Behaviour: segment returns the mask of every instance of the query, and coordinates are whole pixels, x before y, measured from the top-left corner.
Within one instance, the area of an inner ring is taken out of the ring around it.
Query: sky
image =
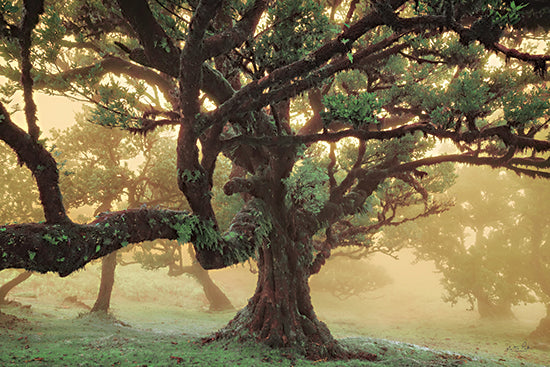
[[[60,96],[52,96],[41,93],[35,93],[34,96],[35,103],[37,104],[37,115],[39,127],[43,133],[48,133],[46,132],[53,128],[63,129],[73,124],[75,120],[74,118],[75,114],[82,111],[83,103]],[[23,110],[19,111],[12,115],[12,117],[15,122],[26,130],[26,124]]]

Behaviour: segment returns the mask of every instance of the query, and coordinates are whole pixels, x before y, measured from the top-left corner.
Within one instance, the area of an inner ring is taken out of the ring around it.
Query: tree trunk
[[[110,305],[111,296],[115,278],[116,260],[116,251],[102,258],[102,269],[100,286],[98,295],[95,303],[90,312],[102,312],[106,313],[109,311]]]
[[[511,309],[511,305],[507,303],[495,304],[484,294],[476,297],[478,309],[479,314],[482,319],[505,320],[515,319],[515,315],[513,313]]]
[[[288,236],[284,228],[274,228],[269,237],[259,251],[258,264],[258,279],[256,291],[246,307],[240,311],[228,325],[217,333],[214,339],[237,337],[241,339],[251,338],[274,348],[287,348],[292,351],[313,360],[343,358],[350,357],[332,336],[327,326],[322,322],[318,320],[312,306],[308,281],[309,274],[308,267],[299,261],[298,249],[304,247],[300,244],[294,243]]]
[[[535,330],[529,335],[529,340],[538,343],[542,343],[546,348],[550,348],[550,304],[546,304],[546,317],[542,318],[539,324]]]
[[[24,271],[11,280],[7,282],[0,287],[0,305],[8,303],[7,299],[6,298],[7,294],[15,287],[21,283],[29,278],[32,274],[32,272],[28,271]]]
[[[208,271],[203,269],[198,262],[195,262],[192,267],[193,267],[193,271],[191,273],[196,279],[202,287],[206,297],[209,303],[209,311],[215,312],[222,311],[230,310],[234,310],[234,308],[230,301],[220,288],[215,284],[209,275]]]

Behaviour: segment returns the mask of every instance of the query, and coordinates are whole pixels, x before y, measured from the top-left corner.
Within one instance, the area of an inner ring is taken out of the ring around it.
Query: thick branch
[[[4,106],[0,102],[0,138],[10,146],[17,154],[19,158],[30,170],[34,176],[39,190],[40,198],[44,211],[45,218],[48,223],[60,223],[69,221],[62,202],[62,196],[59,187],[59,175],[56,161],[45,147],[16,125],[12,121]]]
[[[270,2],[267,0],[256,0],[253,5],[243,16],[235,26],[222,33],[212,36],[205,41],[204,49],[205,57],[208,58],[214,57],[225,53],[239,46],[252,36],[257,26],[261,16]]]
[[[21,49],[21,58],[20,62],[21,70],[21,83],[23,87],[23,94],[25,105],[25,114],[28,127],[28,131],[32,139],[38,140],[40,132],[37,123],[36,112],[37,108],[33,98],[33,81],[31,73],[32,65],[30,59],[30,51],[32,40],[32,32],[38,23],[39,17],[44,11],[44,0],[24,0],[23,20],[20,29],[19,42]]]
[[[521,52],[515,49],[510,49],[498,43],[493,43],[493,49],[504,54],[508,58],[514,58],[523,61],[531,62],[534,66],[534,71],[538,73],[542,76],[546,75],[547,69],[546,62],[550,61],[550,55],[538,54],[540,55],[534,55],[527,53]]]
[[[290,81],[284,84],[280,87],[266,93],[262,93],[262,88],[257,83],[257,88],[253,88],[256,82],[252,82],[240,90],[231,98],[208,116],[209,120],[213,122],[222,120],[235,115],[249,111],[258,109],[272,103],[291,98],[305,91],[317,86],[329,77],[338,72],[352,67],[352,61],[347,57],[340,57],[328,65],[306,76],[308,71],[304,71],[304,78],[296,81]],[[369,46],[354,54],[353,55],[353,60],[359,60],[390,45],[398,40],[400,36],[394,35],[374,45]],[[251,93],[257,93],[254,99],[250,98]],[[268,75],[270,75],[277,72],[278,69]]]
[[[371,62],[398,53],[409,45],[403,44],[376,54],[396,42],[405,34],[423,28],[426,24],[444,26],[448,20],[444,17],[430,16],[413,18],[397,19],[400,31],[375,44],[365,47],[351,55],[353,57],[341,56],[326,66],[321,67],[336,54],[346,54],[351,48],[352,43],[365,32],[381,24],[382,21],[377,12],[373,12],[343,32],[339,36],[304,58],[293,63],[275,70],[268,75],[261,79],[250,83],[236,93],[208,116],[211,122],[221,121],[229,117],[252,110],[256,110],[269,104],[293,97],[318,85],[329,77],[340,71],[351,68],[358,62]],[[264,89],[280,86],[265,93]],[[251,100],[250,96],[256,96]]]
[[[285,83],[299,76],[304,75],[326,63],[331,58],[337,54],[343,54],[347,53],[354,42],[367,31],[384,23],[376,12],[371,12],[359,21],[345,30],[336,38],[326,43],[318,49],[302,59],[277,69],[261,79],[251,82],[240,90],[231,98],[219,107],[212,118],[213,120],[218,121],[218,117],[233,115],[245,101],[249,101],[250,96],[256,96],[260,95],[262,91],[274,85],[278,84]]]
[[[542,62],[550,61],[550,55],[539,54],[535,55],[508,48],[498,43],[494,43],[494,49],[502,53],[507,57],[529,62],[533,62],[544,61]]]
[[[119,0],[118,2],[126,19],[137,33],[144,50],[133,50],[130,56],[132,60],[142,65],[156,69],[177,79],[180,74],[180,55],[181,51],[175,46],[154,18],[145,0]],[[227,100],[235,93],[231,86],[220,73],[206,64],[202,64],[202,80],[201,89],[214,101],[219,104]],[[163,39],[165,41],[166,47],[161,47]]]
[[[118,75],[125,75],[137,79],[141,79],[152,85],[158,86],[160,90],[168,101],[172,101],[175,84],[167,77],[160,74],[149,68],[144,67],[114,56],[107,56],[99,62],[85,67],[76,68],[57,74],[45,76],[40,79],[35,83],[34,87],[39,89],[46,88],[53,90],[60,91],[66,90],[70,83],[80,78],[86,78],[92,75],[95,77],[100,77],[108,73],[112,73]]]
[[[196,257],[204,269],[221,268],[247,260],[254,252],[258,243],[262,238],[257,231],[260,227],[261,213],[253,200],[236,215],[228,231],[222,235],[218,234],[210,223],[202,221],[196,216],[186,212],[166,210],[140,209],[109,213],[101,216],[90,224],[82,225],[70,222],[61,224],[19,224],[0,227],[0,270],[10,268],[21,268],[44,273],[50,271],[58,272],[62,276],[66,276],[93,260],[104,256],[129,244],[158,239],[177,239],[183,242],[193,242],[195,250],[200,249],[201,257]]]
[[[166,72],[170,75],[177,77],[179,73],[179,49],[174,45],[172,40],[157,22],[152,13],[148,5],[146,0],[117,0],[123,15],[128,21],[137,34],[144,48],[145,55],[150,65],[154,65],[156,69]]]
[[[383,140],[397,138],[419,131],[432,136],[443,139],[444,138],[450,139],[456,142],[462,142],[471,143],[478,140],[487,140],[493,137],[499,138],[508,146],[515,147],[520,150],[527,149],[533,149],[539,152],[550,151],[550,142],[519,135],[513,133],[509,127],[505,126],[492,127],[479,131],[470,131],[462,133],[454,131],[442,130],[429,123],[413,123],[415,124],[404,125],[394,129],[382,131],[373,131],[350,129],[334,132],[327,132],[319,134],[300,135],[294,136],[260,137],[240,136],[230,139],[224,141],[224,149],[230,149],[234,146],[246,144],[251,145],[262,145],[266,146],[277,145],[292,145],[309,144],[320,141],[331,142],[336,142],[344,138],[350,137],[354,137],[361,140]],[[530,162],[526,158],[523,162]]]
[[[451,162],[482,166],[489,166],[495,168],[500,167],[509,169],[518,173],[527,175],[531,177],[550,178],[550,172],[534,170],[521,169],[510,163],[502,160],[500,157],[481,157],[468,154],[455,154],[451,155],[445,155],[420,159],[412,162],[404,163],[392,168],[388,172],[392,176],[400,172],[413,171],[422,166],[428,166],[435,165],[447,162]],[[527,166],[531,160],[531,159],[514,158],[514,164]]]

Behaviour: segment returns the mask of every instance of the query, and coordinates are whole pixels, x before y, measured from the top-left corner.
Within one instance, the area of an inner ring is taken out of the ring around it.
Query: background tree
[[[407,242],[415,249],[418,259],[433,261],[442,275],[442,281],[446,293],[443,300],[456,304],[459,299],[467,299],[472,309],[476,306],[481,318],[514,318],[511,306],[523,303],[541,302],[548,305],[548,297],[545,286],[549,271],[547,267],[548,252],[546,246],[549,229],[546,223],[546,209],[536,204],[546,197],[548,190],[546,183],[512,175],[508,172],[468,167],[461,167],[457,184],[450,189],[450,194],[455,196],[456,203],[452,209],[428,221],[424,219],[384,234],[388,241]],[[548,343],[547,316],[529,337],[538,343]],[[412,239],[408,234],[412,232],[417,234]],[[473,186],[474,181],[479,184]]]
[[[19,166],[16,158],[5,144],[0,144],[0,175],[2,179],[0,182],[1,187],[0,196],[0,206],[2,209],[0,215],[0,221],[4,223],[12,223],[34,221],[39,221],[43,219],[42,211],[38,202],[38,194],[31,175],[26,169]],[[9,303],[7,296],[11,290],[31,276],[33,272],[27,271],[22,271],[11,280],[0,286],[0,306]]]
[[[548,209],[536,204],[546,201],[550,194],[548,186],[541,182],[514,177],[509,179],[517,190],[511,200],[511,208],[507,223],[501,232],[492,233],[492,240],[503,249],[499,252],[499,256],[509,256],[515,259],[512,266],[506,269],[505,276],[511,273],[513,277],[519,277],[522,285],[529,288],[535,295],[538,301],[543,303],[546,307],[546,315],[540,322],[537,328],[530,334],[529,338],[534,344],[546,348],[550,345],[550,289],[548,281],[550,274],[550,248],[549,244],[550,226],[547,219]]]
[[[121,206],[132,208],[143,206],[160,206],[172,209],[183,209],[188,205],[175,188],[175,161],[173,156],[165,153],[170,151],[172,141],[160,132],[156,132],[143,136],[130,135],[120,130],[106,128],[88,122],[89,111],[77,117],[77,123],[66,130],[53,130],[53,139],[56,143],[55,148],[60,160],[64,160],[65,175],[62,176],[61,185],[64,192],[64,200],[68,209],[76,209],[88,206],[94,207],[94,217]],[[128,251],[116,251],[102,258],[102,271],[98,296],[90,312],[108,312],[115,276],[117,257],[123,257]],[[210,278],[207,271],[198,266],[193,266],[176,274],[171,268],[169,274],[174,276],[190,272],[203,288],[210,303],[210,309],[218,311],[233,308],[229,300]],[[174,253],[182,248],[178,245],[166,243],[161,246],[143,245],[149,249],[163,249],[162,254],[156,254],[166,261],[176,262],[179,257]],[[146,268],[158,268],[153,255],[138,257],[139,262]],[[130,246],[124,250],[131,250]]]
[[[449,211],[429,220],[420,220],[398,229],[384,233],[385,240],[391,242],[406,243],[414,249],[418,260],[433,261],[437,270],[442,274],[442,283],[446,292],[443,299],[455,305],[459,299],[466,299],[473,310],[475,306],[481,318],[493,318],[497,319],[514,318],[511,306],[524,302],[534,301],[529,289],[521,280],[520,261],[522,250],[517,246],[508,247],[502,239],[495,238],[508,228],[517,228],[513,223],[515,216],[512,208],[514,197],[523,186],[515,182],[505,172],[476,168],[463,167],[459,170],[457,183],[449,190],[449,195],[454,196],[455,204]]]
[[[207,0],[197,2],[128,0],[104,3],[77,1],[62,4],[31,0],[22,3],[5,3],[0,24],[3,43],[3,74],[14,82],[21,80],[28,131],[14,125],[5,107],[1,105],[0,137],[16,152],[35,177],[46,222],[11,225],[0,228],[0,268],[17,267],[65,275],[128,244],[163,238],[193,243],[198,261],[206,269],[225,267],[256,256],[258,265],[258,287],[247,305],[216,337],[248,337],[274,347],[290,347],[312,359],[349,357],[333,338],[325,324],[317,320],[309,294],[308,277],[319,270],[333,247],[330,235],[332,226],[356,214],[370,211],[378,189],[396,185],[424,203],[410,219],[439,207],[423,186],[432,166],[447,162],[497,166],[534,177],[547,177],[549,141],[539,134],[546,126],[548,107],[538,102],[549,56],[525,53],[499,44],[505,27],[521,20],[517,4],[505,1],[413,1],[332,2],[332,19],[324,15],[323,5],[313,1],[248,2]],[[106,125],[145,134],[162,125],[177,125],[176,153],[177,185],[189,203],[191,212],[145,208],[106,213],[87,225],[72,223],[67,216],[58,184],[58,169],[54,158],[38,140],[39,132],[32,95],[34,87],[81,97],[97,104],[96,113]],[[220,152],[240,167],[224,186],[225,194],[246,194],[250,198],[232,220],[226,232],[220,231],[211,200],[212,180]],[[350,170],[337,175],[333,159],[325,166],[309,169],[306,147],[348,139],[356,140],[356,158]],[[426,144],[438,138],[454,142],[460,151],[454,154],[428,154]],[[299,128],[290,108],[307,92],[311,111]],[[512,61],[500,71],[488,68],[488,54],[494,51]],[[313,236],[324,232],[331,247],[316,248]],[[335,77],[353,72],[358,84],[349,87]],[[151,100],[156,91],[167,100],[160,105]],[[390,205],[385,216],[403,221]]]

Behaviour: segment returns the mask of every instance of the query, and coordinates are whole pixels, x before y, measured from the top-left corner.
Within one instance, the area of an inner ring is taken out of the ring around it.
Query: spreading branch
[[[21,57],[20,61],[21,73],[21,83],[23,87],[23,96],[25,104],[25,114],[28,127],[28,131],[31,138],[37,141],[40,134],[40,130],[37,124],[36,112],[37,110],[36,105],[33,99],[33,79],[31,73],[32,65],[30,59],[32,39],[32,32],[38,23],[39,17],[44,11],[44,0],[25,0],[22,20],[20,28],[20,32],[18,41],[21,49],[20,53]]]
[[[233,27],[219,34],[212,36],[205,40],[204,49],[205,58],[211,58],[226,53],[235,48],[243,44],[254,32],[262,15],[270,2],[267,0],[256,0],[252,6]]]
[[[69,221],[62,202],[62,196],[59,187],[59,175],[56,162],[48,150],[40,143],[34,139],[27,133],[11,121],[10,116],[2,103],[0,103],[0,138],[12,148],[17,154],[21,162],[27,166],[35,178],[38,187],[40,200],[44,210],[45,219],[49,223],[61,223]]]

